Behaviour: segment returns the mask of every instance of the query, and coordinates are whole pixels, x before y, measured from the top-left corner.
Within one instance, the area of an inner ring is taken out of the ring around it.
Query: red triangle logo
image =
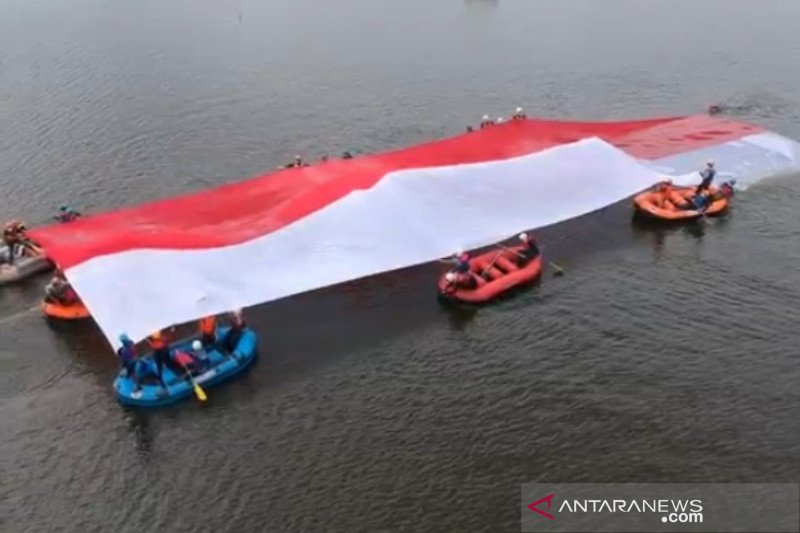
[[[534,502],[528,505],[528,508],[533,511],[551,520],[554,520],[554,516],[546,512],[550,510],[552,504],[552,500],[556,494],[551,494]],[[536,508],[540,505],[545,502],[547,502],[547,506],[546,511]]]

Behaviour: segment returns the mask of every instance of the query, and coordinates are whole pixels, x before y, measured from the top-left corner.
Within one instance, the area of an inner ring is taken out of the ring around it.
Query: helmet
[[[126,333],[123,333],[119,335],[119,341],[124,344],[132,341]]]
[[[529,238],[528,234],[523,232],[524,233],[520,233],[518,237],[521,241],[526,242],[530,239]]]
[[[521,114],[522,112],[523,111],[521,107],[517,107],[515,113],[517,114]]]
[[[161,333],[160,331],[156,331],[152,333],[151,332],[150,338],[154,340],[159,340],[162,338]]]
[[[447,272],[445,275],[445,279],[448,283],[452,283],[456,281],[457,277],[457,275],[453,272]]]
[[[484,115],[482,119],[484,121],[489,121],[490,119],[491,118],[487,115]]]
[[[69,206],[63,205],[59,207],[59,211],[63,211],[62,212],[67,210]]]
[[[713,167],[715,164],[716,163],[712,160],[708,160],[706,163],[707,166],[709,167]]]
[[[202,349],[202,342],[199,340],[194,340],[192,344],[192,348],[194,351],[198,351]]]
[[[503,123],[504,121],[503,117],[498,117],[497,122],[498,123]]]

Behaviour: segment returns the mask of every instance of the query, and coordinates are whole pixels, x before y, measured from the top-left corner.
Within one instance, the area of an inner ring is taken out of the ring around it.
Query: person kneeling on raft
[[[213,347],[216,343],[216,317],[212,315],[200,319],[199,324],[200,340],[203,347],[208,348]]]
[[[167,387],[163,378],[163,368],[166,366],[179,375],[183,373],[182,369],[175,365],[171,359],[170,353],[169,344],[160,331],[156,331],[148,337],[148,341],[151,347],[155,363],[157,376],[162,388],[166,391]]]
[[[145,357],[138,357],[135,345],[131,339],[124,332],[119,338],[122,346],[116,351],[124,370],[123,375],[128,376],[132,379],[135,384],[135,392],[141,391],[143,382],[151,380],[160,382],[162,388],[166,390],[166,384],[160,376],[157,368],[153,361]]]
[[[187,372],[193,376],[200,374],[209,369],[210,363],[208,356],[200,340],[193,341],[191,351],[177,351],[174,356],[175,362],[183,368]]]
[[[45,301],[49,303],[57,303],[64,306],[72,305],[79,302],[79,297],[65,277],[64,273],[59,270],[45,288]]]
[[[470,289],[476,287],[477,283],[472,275],[470,261],[470,255],[463,250],[458,250],[449,260],[455,264],[455,268],[446,274],[445,277],[449,284],[454,285],[460,288],[465,288]]]
[[[242,310],[238,310],[230,313],[231,326],[227,333],[221,340],[220,345],[221,349],[229,354],[233,355],[240,339],[246,327],[245,321],[243,315]]]
[[[519,266],[523,267],[540,255],[540,251],[533,236],[526,233],[522,233],[518,236],[523,245],[523,246],[517,257]]]

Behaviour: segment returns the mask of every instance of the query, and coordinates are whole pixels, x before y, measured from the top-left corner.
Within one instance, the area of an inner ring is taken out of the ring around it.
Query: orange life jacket
[[[201,334],[206,335],[214,335],[216,330],[216,316],[208,316],[203,318],[199,321],[199,325]]]
[[[163,349],[167,347],[167,344],[163,337],[159,338],[153,338],[151,337],[147,339],[152,349],[155,350]]]

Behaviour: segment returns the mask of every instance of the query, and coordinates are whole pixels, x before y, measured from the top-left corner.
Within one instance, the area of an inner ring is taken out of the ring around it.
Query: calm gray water
[[[518,531],[520,482],[729,481],[800,481],[800,394],[797,387],[800,236],[800,180],[791,177],[763,182],[739,195],[731,216],[701,225],[663,230],[634,226],[627,203],[540,232],[548,256],[568,273],[480,311],[446,311],[434,301],[435,265],[393,273],[251,309],[248,316],[261,334],[262,359],[243,380],[209,391],[210,401],[202,408],[192,401],[162,412],[139,414],[120,409],[111,392],[116,362],[95,327],[49,327],[35,308],[47,276],[0,290],[0,530],[5,531],[299,531],[303,530]],[[3,216],[43,222],[61,202],[96,211],[202,188],[260,173],[301,154],[313,159],[325,153],[381,151],[456,133],[485,113],[498,116],[521,104],[530,115],[584,119],[617,119],[695,113],[718,101],[733,115],[800,139],[800,1],[695,2],[476,0],[72,0],[0,0],[0,177]]]

